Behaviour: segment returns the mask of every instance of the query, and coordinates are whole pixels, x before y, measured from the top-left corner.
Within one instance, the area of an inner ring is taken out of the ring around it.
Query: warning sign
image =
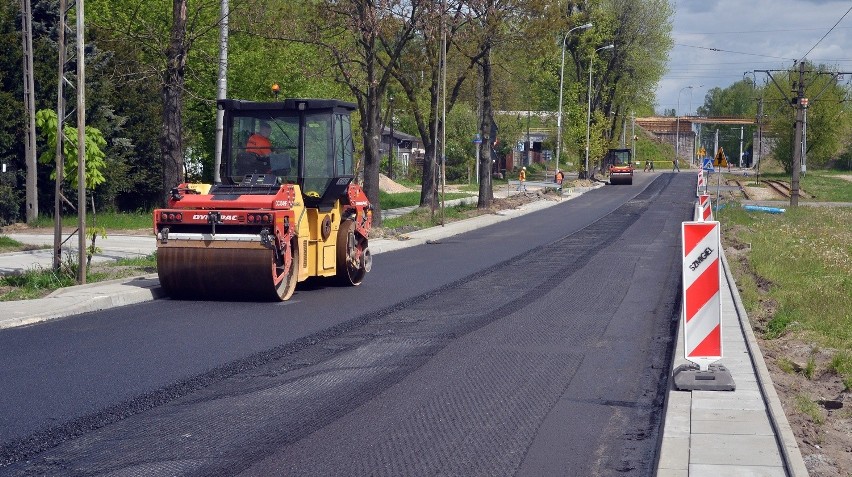
[[[715,156],[714,165],[720,167],[728,167],[727,158],[722,147],[720,147]]]

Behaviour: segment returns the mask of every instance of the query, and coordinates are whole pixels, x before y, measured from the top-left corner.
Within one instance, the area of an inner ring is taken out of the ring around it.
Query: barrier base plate
[[[736,388],[734,381],[728,369],[722,365],[711,364],[707,371],[700,371],[698,366],[694,364],[686,364],[677,367],[673,373],[674,385],[677,390],[684,391],[700,390],[705,391],[734,391]]]

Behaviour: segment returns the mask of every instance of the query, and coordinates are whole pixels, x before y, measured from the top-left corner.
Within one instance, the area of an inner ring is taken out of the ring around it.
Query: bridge
[[[749,118],[726,116],[718,116],[712,117],[698,116],[662,117],[661,116],[636,118],[635,123],[647,132],[652,134],[661,141],[672,144],[678,151],[680,159],[692,161],[693,152],[696,146],[696,134],[693,124],[704,124],[728,126],[744,126],[756,124],[756,118]],[[768,152],[771,139],[765,135],[761,138],[764,142],[764,150]],[[751,137],[751,142],[757,142],[757,135]],[[675,145],[679,144],[679,148]]]

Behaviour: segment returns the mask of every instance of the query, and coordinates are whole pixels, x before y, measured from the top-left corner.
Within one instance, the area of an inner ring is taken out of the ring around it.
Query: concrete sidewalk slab
[[[722,250],[722,317],[723,359],[718,362],[729,369],[736,384],[735,391],[676,391],[671,383],[668,394],[656,476],[663,477],[686,476],[694,477],[713,476],[782,476],[805,477],[808,473],[794,436],[776,394],[738,293],[725,256]],[[678,338],[672,369],[689,362],[685,360],[681,324],[678,329]]]

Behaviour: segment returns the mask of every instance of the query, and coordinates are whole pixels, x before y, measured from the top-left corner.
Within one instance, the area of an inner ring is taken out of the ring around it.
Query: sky
[[[724,88],[746,77],[754,79],[760,84],[769,79],[765,73],[750,74],[755,70],[787,69],[793,66],[795,60],[805,57],[815,63],[836,66],[839,71],[852,71],[852,0],[669,0],[675,10],[672,23],[673,47],[669,54],[667,70],[656,90],[656,110],[659,115],[666,109],[676,109],[680,115],[688,115],[703,104],[706,93],[713,87]],[[852,75],[845,75],[842,82],[850,82]]]

